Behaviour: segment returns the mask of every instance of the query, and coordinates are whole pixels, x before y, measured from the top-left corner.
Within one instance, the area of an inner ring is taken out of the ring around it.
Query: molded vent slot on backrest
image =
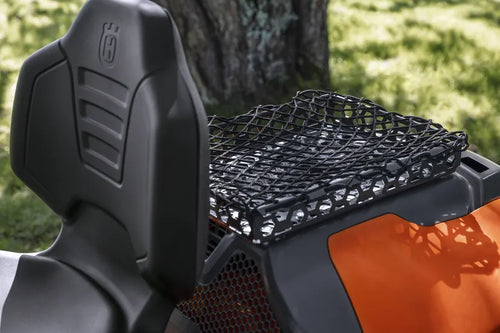
[[[481,173],[487,171],[489,168],[481,163],[472,158],[468,157],[465,157],[461,159],[461,162],[471,168],[478,173]]]
[[[124,127],[124,121],[111,112],[99,106],[89,102],[81,101],[80,112],[83,119],[92,124],[106,131],[110,131],[119,138],[121,139]]]
[[[83,145],[87,152],[93,156],[99,159],[108,165],[115,169],[118,169],[118,165],[120,154],[118,150],[102,140],[92,135],[84,133],[83,138]]]
[[[110,98],[116,102],[120,105],[125,105],[128,98],[129,90],[127,87],[115,80],[98,73],[92,71],[84,68],[79,68],[79,84],[89,89],[93,90]]]
[[[208,241],[206,253],[206,258],[209,258],[222,239],[227,233],[228,235],[228,230],[217,223],[209,219]]]

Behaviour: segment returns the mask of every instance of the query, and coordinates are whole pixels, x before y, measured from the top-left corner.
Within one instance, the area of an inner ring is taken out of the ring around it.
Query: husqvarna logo
[[[104,65],[108,67],[112,67],[114,65],[117,49],[119,37],[119,33],[120,27],[113,23],[105,23],[103,26],[103,31],[100,42],[99,54],[100,62]]]

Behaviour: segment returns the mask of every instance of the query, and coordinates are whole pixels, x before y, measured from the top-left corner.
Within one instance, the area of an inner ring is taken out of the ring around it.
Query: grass
[[[329,18],[332,85],[336,91],[368,98],[392,111],[417,115],[435,120],[451,130],[465,130],[469,135],[473,149],[495,161],[500,162],[500,77],[500,2],[488,0],[465,1],[417,1],[379,1],[365,2],[350,0],[332,1],[329,10]]]
[[[23,190],[11,195],[3,195],[0,201],[0,236],[0,249],[6,249],[10,251],[21,252],[35,252],[43,250],[49,247],[58,234],[61,224],[60,220],[48,209],[46,205],[30,192],[27,190]]]
[[[339,92],[368,98],[392,111],[431,118],[452,130],[467,130],[473,149],[495,161],[500,163],[500,18],[500,0],[332,0],[328,10],[330,45],[331,88]],[[64,34],[83,1],[47,0],[42,1],[24,0],[3,0],[0,6],[0,249],[23,252],[37,251],[47,248],[57,235],[61,222],[43,203],[16,179],[9,167],[9,125],[15,81],[23,59],[39,48]],[[212,113],[231,113],[231,105],[208,110]]]
[[[9,151],[10,117],[15,85],[19,70],[24,59],[33,52],[63,35],[68,28],[84,0],[46,0],[42,1],[24,0],[1,0],[0,5],[0,250],[5,250],[21,252],[30,252],[44,250],[55,240],[61,225],[61,220],[36,196],[17,179],[10,168]]]

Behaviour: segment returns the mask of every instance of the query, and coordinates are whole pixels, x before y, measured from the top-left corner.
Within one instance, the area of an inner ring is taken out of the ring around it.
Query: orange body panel
[[[418,225],[391,214],[382,216],[347,229],[329,237],[328,245],[331,258],[345,286],[364,332],[500,332],[500,253],[498,245],[500,241],[500,198],[466,216],[428,227]]]

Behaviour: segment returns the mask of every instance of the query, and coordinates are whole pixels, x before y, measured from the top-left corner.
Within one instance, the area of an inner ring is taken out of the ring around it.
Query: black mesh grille
[[[212,117],[209,122],[211,159],[210,170],[211,208],[210,215],[233,231],[248,237],[256,243],[273,239],[291,230],[324,218],[333,216],[365,203],[455,171],[459,163],[460,152],[467,148],[467,136],[461,132],[449,132],[440,125],[425,119],[389,112],[370,101],[329,92],[308,90],[297,94],[291,102],[281,105],[258,106],[248,113],[232,118]]]
[[[281,332],[268,301],[261,273],[255,261],[243,253],[239,253],[232,256],[226,266],[210,284],[198,286],[192,299],[177,304],[178,309],[197,324],[202,332]]]

